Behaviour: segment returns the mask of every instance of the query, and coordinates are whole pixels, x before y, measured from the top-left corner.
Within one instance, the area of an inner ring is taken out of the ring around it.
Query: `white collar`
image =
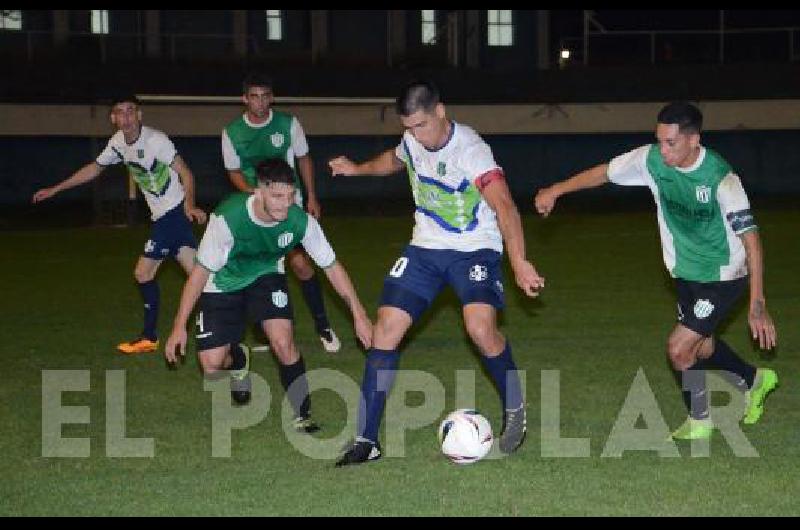
[[[272,227],[276,226],[279,222],[274,221],[270,223],[265,222],[258,217],[255,212],[254,207],[255,195],[251,194],[248,198],[246,202],[246,206],[249,218],[255,224],[262,227]]]
[[[274,110],[270,109],[269,114],[265,122],[259,124],[255,124],[250,121],[247,116],[246,112],[244,113],[243,118],[245,122],[249,127],[256,128],[262,128],[267,126],[270,124],[273,117],[273,111]]]

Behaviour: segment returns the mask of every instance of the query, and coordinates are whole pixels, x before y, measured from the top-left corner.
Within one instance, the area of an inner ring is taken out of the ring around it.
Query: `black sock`
[[[756,367],[747,363],[742,359],[723,341],[719,339],[715,339],[715,349],[708,361],[717,368],[729,374],[734,374],[741,379],[733,378],[729,375],[724,377],[740,390],[746,390],[752,387],[755,377],[756,371]],[[746,388],[742,387],[746,384]]]
[[[230,345],[230,353],[232,360],[229,370],[240,370],[246,367],[246,358],[244,352],[239,343]]]
[[[706,362],[699,358],[696,363],[688,369],[680,372],[683,391],[682,392],[683,399],[690,416],[695,419],[707,419],[709,416],[709,398],[706,386]]]
[[[330,327],[330,324],[326,314],[321,287],[315,274],[310,279],[300,282],[303,297],[310,311],[315,323],[316,332],[320,333]]]
[[[279,373],[282,384],[287,393],[291,405],[297,416],[308,417],[310,409],[310,400],[307,381],[305,376],[306,370],[302,356],[297,362],[291,365],[283,365],[279,363]]]

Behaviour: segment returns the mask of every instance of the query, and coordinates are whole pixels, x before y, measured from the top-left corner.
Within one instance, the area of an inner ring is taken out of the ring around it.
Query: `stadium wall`
[[[535,189],[642,144],[652,141],[653,120],[662,103],[620,103],[604,104],[448,106],[450,117],[475,127],[493,148],[498,163],[505,168],[514,197],[527,201]],[[35,190],[62,180],[99,153],[112,131],[105,106],[69,105],[0,105],[0,203],[25,205]],[[706,116],[705,144],[721,152],[738,170],[749,193],[765,195],[800,194],[800,123],[800,100],[704,102],[700,105]],[[324,162],[335,155],[346,154],[357,161],[395,145],[401,130],[391,105],[294,105],[280,107],[296,114],[304,125],[316,167],[317,187],[321,199],[394,198],[407,202],[409,194],[404,176],[332,180]],[[212,205],[230,189],[222,164],[219,136],[222,125],[240,113],[238,105],[151,105],[144,107],[144,122],[168,133],[196,175],[198,201]],[[62,193],[55,200],[125,199],[128,190],[123,168],[110,168],[97,184]]]

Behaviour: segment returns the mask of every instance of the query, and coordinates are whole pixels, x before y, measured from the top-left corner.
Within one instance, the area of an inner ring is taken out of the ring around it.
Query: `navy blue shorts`
[[[162,260],[168,257],[175,257],[183,246],[197,249],[197,242],[192,229],[191,223],[184,213],[184,203],[182,202],[155,221],[151,228],[150,238],[145,244],[143,255],[148,258],[155,260]]]
[[[748,285],[748,278],[744,277],[736,280],[701,283],[678,278],[674,279],[677,295],[678,321],[686,327],[705,337],[712,336],[720,323],[729,313],[743,293]]]
[[[434,250],[408,245],[385,278],[380,305],[397,307],[407,312],[416,321],[446,285],[451,285],[463,305],[471,303],[485,303],[501,310],[504,306],[501,263],[502,253],[487,249],[471,252],[464,252],[452,250]]]

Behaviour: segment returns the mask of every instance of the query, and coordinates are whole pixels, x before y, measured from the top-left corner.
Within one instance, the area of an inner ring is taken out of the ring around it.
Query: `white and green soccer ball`
[[[454,463],[459,464],[467,464],[475,462],[486,456],[490,450],[493,442],[493,435],[490,423],[486,418],[475,410],[469,409],[458,409],[447,416],[439,425],[438,436],[442,453]]]

